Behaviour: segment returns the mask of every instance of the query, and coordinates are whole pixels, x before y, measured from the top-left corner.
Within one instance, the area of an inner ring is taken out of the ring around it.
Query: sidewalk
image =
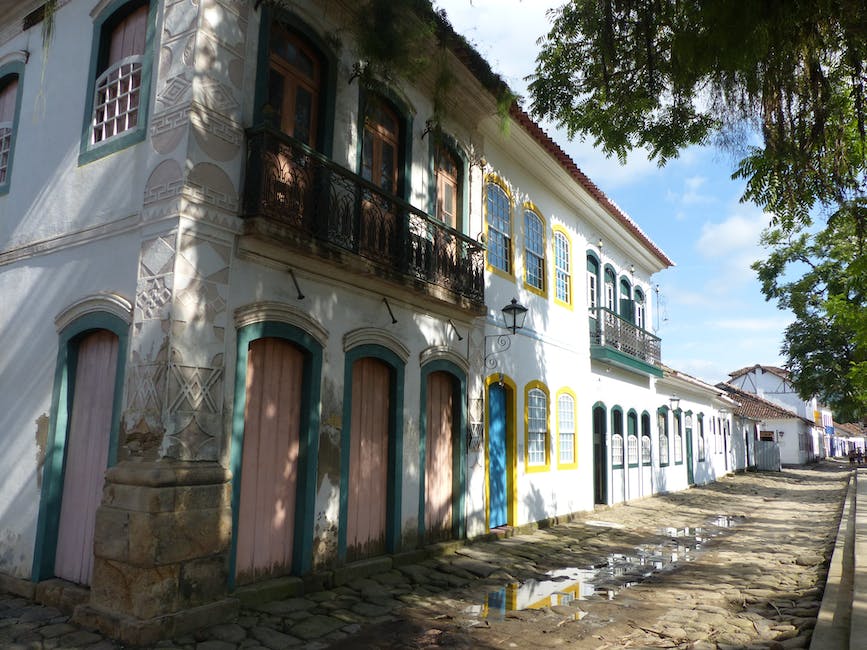
[[[580,648],[658,647],[723,648],[805,648],[823,629],[817,618],[851,471],[848,465],[828,461],[806,468],[726,477],[714,484],[583,514],[571,522],[543,530],[528,530],[500,540],[437,546],[425,560],[417,554],[369,561],[330,576],[334,588],[277,599],[267,584],[238,594],[246,601],[237,619],[162,643],[155,647],[204,650],[303,648],[563,647]],[[0,596],[0,646],[7,648],[120,648],[119,644],[70,624],[61,612],[10,596]],[[287,580],[269,586],[276,590],[301,586],[300,580]]]

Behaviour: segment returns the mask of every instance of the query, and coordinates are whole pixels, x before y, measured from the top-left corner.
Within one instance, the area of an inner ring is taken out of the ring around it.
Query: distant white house
[[[827,406],[821,405],[815,396],[805,400],[797,392],[790,380],[790,372],[783,368],[757,364],[730,373],[730,384],[744,391],[758,396],[782,407],[811,422],[812,449],[816,457],[826,457],[830,452],[830,439],[833,434],[833,414]]]
[[[758,441],[778,443],[780,453],[781,464],[800,465],[817,460],[819,456],[814,430],[813,422],[799,415],[794,411],[783,407],[759,396],[741,389],[731,384],[721,383],[716,385],[741,405],[736,412],[738,416],[752,419],[758,423]]]

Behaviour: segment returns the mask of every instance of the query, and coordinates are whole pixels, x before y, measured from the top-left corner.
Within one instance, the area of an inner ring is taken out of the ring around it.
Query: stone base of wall
[[[94,561],[89,602],[75,609],[76,620],[129,643],[145,644],[169,636],[218,620],[237,607],[237,600],[228,600],[228,559],[232,527],[230,473],[215,462],[126,461],[108,470],[102,503],[96,514],[94,541]]]
[[[146,619],[141,619],[89,604],[80,605],[75,609],[72,620],[76,624],[96,630],[122,643],[135,646],[151,646],[160,640],[184,635],[200,628],[214,625],[231,620],[238,615],[240,604],[235,598],[227,598],[219,601],[173,613]]]

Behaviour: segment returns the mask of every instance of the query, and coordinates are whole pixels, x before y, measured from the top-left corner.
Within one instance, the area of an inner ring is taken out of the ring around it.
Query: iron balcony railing
[[[590,334],[591,342],[598,345],[611,347],[653,365],[659,365],[661,361],[661,339],[643,329],[637,325],[621,317],[611,310],[606,308],[591,308],[590,313]]]
[[[265,217],[309,237],[363,257],[375,267],[442,287],[481,305],[484,301],[483,249],[480,244],[328,159],[305,145],[269,127],[258,127],[248,131],[247,180],[245,190],[245,217]]]

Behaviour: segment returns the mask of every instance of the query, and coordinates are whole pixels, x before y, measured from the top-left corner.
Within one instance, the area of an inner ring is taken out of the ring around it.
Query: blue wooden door
[[[489,439],[488,444],[489,466],[489,495],[490,527],[494,528],[507,524],[507,466],[506,441],[506,401],[505,388],[497,384],[492,384],[489,388]]]

